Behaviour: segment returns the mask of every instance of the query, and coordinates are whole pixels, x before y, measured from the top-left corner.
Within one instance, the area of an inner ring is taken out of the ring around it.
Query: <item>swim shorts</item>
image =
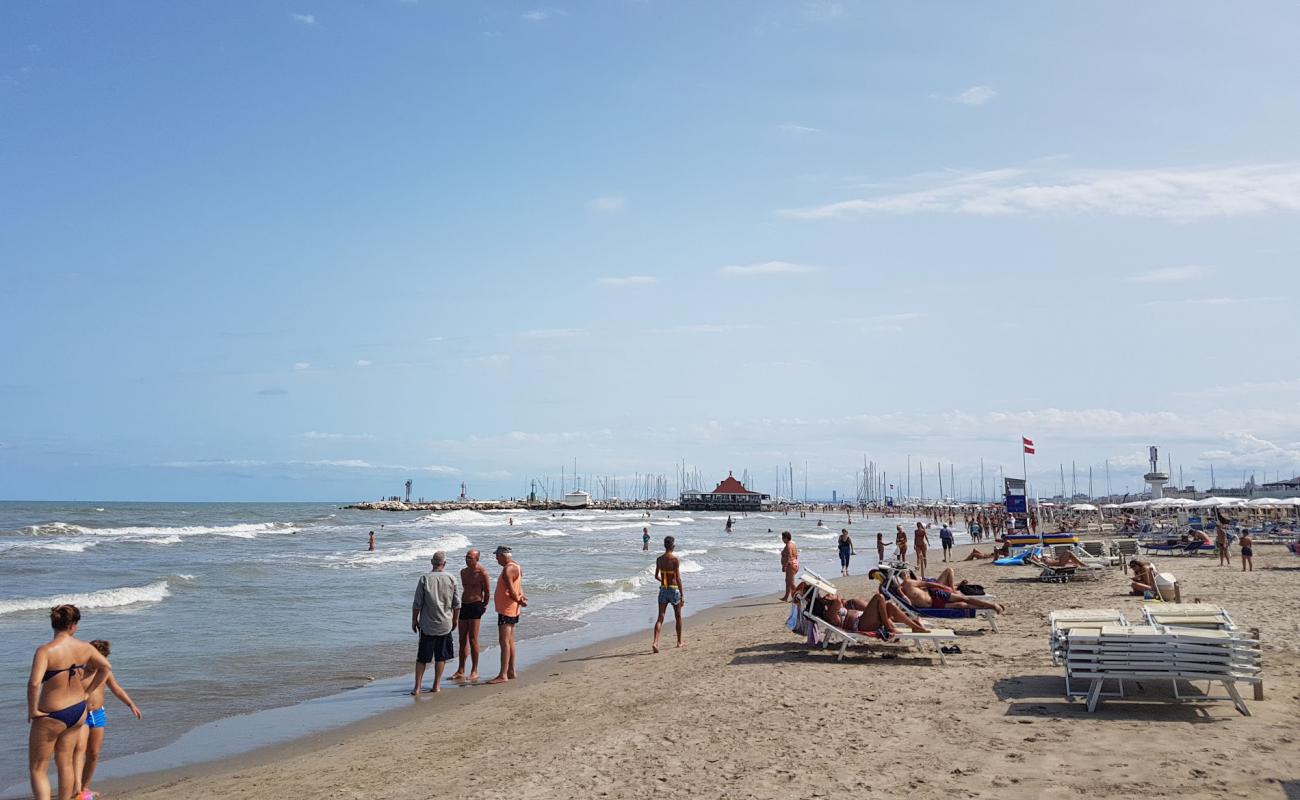
[[[104,708],[102,707],[88,712],[84,722],[88,728],[106,728],[106,716]]]
[[[451,632],[440,635],[420,635],[417,658],[418,663],[428,663],[432,661],[449,661],[455,656]]]
[[[509,616],[501,614],[498,614],[498,626],[507,625],[516,625],[520,619],[519,615]]]
[[[681,602],[680,592],[677,588],[661,587],[658,594],[658,604],[677,605]]]
[[[487,605],[486,601],[473,603],[466,603],[462,605],[460,613],[460,619],[465,620],[480,620],[485,613]]]
[[[951,593],[945,590],[930,588],[928,592],[931,598],[933,608],[938,609],[944,608],[951,598]]]

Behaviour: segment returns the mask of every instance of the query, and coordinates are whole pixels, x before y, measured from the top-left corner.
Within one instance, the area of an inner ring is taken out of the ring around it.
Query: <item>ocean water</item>
[[[49,639],[48,608],[70,601],[83,609],[80,638],[111,640],[116,674],[146,715],[137,723],[114,697],[107,700],[110,728],[106,749],[108,774],[159,768],[269,743],[277,717],[264,711],[310,701],[318,727],[345,706],[353,717],[382,710],[409,687],[393,678],[411,673],[416,641],[409,628],[411,595],[433,552],[444,549],[457,571],[468,548],[480,548],[492,578],[500,571],[489,553],[499,544],[512,546],[531,602],[518,629],[522,659],[649,627],[655,614],[653,564],[664,535],[675,535],[688,593],[688,611],[757,591],[780,591],[779,531],[791,529],[800,548],[802,564],[830,577],[839,574],[834,540],[846,520],[771,513],[736,516],[733,534],[724,532],[725,514],[706,512],[606,512],[456,511],[439,513],[350,511],[326,504],[173,504],[0,502],[0,795],[7,796],[26,782],[25,688],[32,650]],[[855,517],[856,568],[875,564],[875,533],[912,520]],[[497,651],[488,649],[480,670],[484,679],[495,674]],[[481,637],[485,645],[495,640],[495,616],[488,612]],[[641,551],[642,527],[652,534],[651,552]],[[378,550],[365,550],[369,530],[377,532]],[[326,703],[312,698],[351,698],[350,703]]]

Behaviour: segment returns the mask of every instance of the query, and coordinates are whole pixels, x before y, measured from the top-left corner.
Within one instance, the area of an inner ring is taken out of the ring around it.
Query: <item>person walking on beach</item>
[[[1242,571],[1253,571],[1253,540],[1248,530],[1242,529],[1239,542],[1242,565]]]
[[[940,530],[940,539],[943,552],[942,560],[947,563],[950,559],[954,541],[953,533],[947,524],[943,524]]]
[[[848,577],[848,570],[851,556],[855,554],[853,548],[853,542],[846,528],[842,530],[837,542],[837,546],[841,567],[841,574]]]
[[[661,631],[667,607],[671,605],[674,611],[677,647],[683,647],[682,608],[684,604],[684,588],[681,581],[679,558],[674,554],[675,544],[675,536],[666,536],[664,540],[664,553],[656,559],[655,576],[660,585],[658,596],[658,615],[653,631],[652,651],[658,654]]]
[[[368,542],[368,551],[376,551],[376,542],[375,533],[372,529],[369,533]]]
[[[651,537],[648,531],[648,527],[643,527],[642,544],[643,542],[643,551],[649,551],[649,544]]]
[[[498,630],[501,664],[500,673],[486,683],[499,684],[517,678],[515,630],[523,607],[527,607],[527,599],[522,590],[522,569],[513,560],[511,547],[499,545],[494,552],[498,564],[502,567],[493,596],[494,605],[498,615]]]
[[[784,531],[781,535],[783,546],[781,553],[781,565],[785,580],[785,591],[782,598],[783,601],[790,601],[794,599],[795,583],[794,579],[799,569],[798,556],[798,550],[792,539],[790,531]]]
[[[1219,566],[1231,565],[1231,558],[1227,530],[1221,522],[1216,522],[1215,527],[1216,539],[1215,543],[1219,559]]]
[[[480,651],[479,638],[481,619],[485,612],[490,592],[490,576],[480,562],[480,551],[472,549],[465,554],[465,567],[460,572],[460,578],[462,595],[458,631],[459,647],[458,668],[451,677],[452,681],[463,680],[467,656],[471,663],[470,681],[477,681]]]
[[[924,524],[918,521],[913,536],[913,543],[915,551],[915,556],[919,575],[924,576],[927,565],[928,538],[926,529]]]
[[[106,687],[128,707],[137,720],[142,719],[142,712],[111,674],[105,682],[99,684],[97,689],[88,692],[87,715],[74,756],[74,762],[79,781],[74,793],[74,797],[97,797],[91,786],[106,732],[106,716],[104,707]],[[94,640],[89,643],[106,658],[111,654],[111,643],[105,640]],[[95,682],[98,670],[87,668],[83,680],[88,686]]]
[[[90,697],[112,677],[111,665],[101,653],[89,644],[74,637],[82,615],[75,605],[65,604],[54,607],[49,614],[54,638],[36,649],[27,688],[27,716],[29,724],[29,776],[33,797],[37,800],[49,800],[51,793],[48,768],[52,756],[58,772],[58,800],[70,800],[79,781],[75,768],[75,750],[80,739]],[[93,668],[94,676],[86,680],[87,668]]]
[[[882,563],[885,559],[885,542],[883,536],[883,532],[878,532],[877,535],[876,547],[878,556],[878,563]]]
[[[410,694],[417,697],[422,693],[422,680],[428,664],[432,661],[435,666],[432,693],[438,693],[446,663],[454,656],[451,633],[457,627],[461,604],[460,589],[455,578],[445,571],[446,553],[440,550],[435,552],[430,560],[432,571],[422,576],[415,591],[411,623],[412,631],[419,635],[414,687]]]

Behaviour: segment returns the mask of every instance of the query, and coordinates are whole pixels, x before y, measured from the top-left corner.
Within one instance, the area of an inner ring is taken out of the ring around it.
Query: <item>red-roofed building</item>
[[[682,492],[679,505],[686,510],[757,511],[762,509],[763,502],[769,500],[769,495],[757,493],[749,490],[729,472],[728,477],[719,483],[713,492]]]

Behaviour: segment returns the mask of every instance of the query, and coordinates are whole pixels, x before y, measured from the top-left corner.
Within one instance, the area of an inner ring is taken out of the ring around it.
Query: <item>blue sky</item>
[[[1147,444],[1164,445],[1190,482],[1292,473],[1300,462],[1300,368],[1294,346],[1300,232],[1298,11],[1292,4],[1134,3],[1089,4],[774,2],[451,3],[402,0],[112,4],[14,0],[0,7],[0,379],[0,498],[114,499],[348,499],[396,492],[408,476],[423,496],[512,495],[576,458],[584,474],[669,473],[682,458],[710,478],[749,469],[768,492],[777,464],[809,462],[811,494],[852,491],[864,454],[896,475],[912,457],[952,465],[965,488],[982,458],[1018,470],[1021,433],[1039,442],[1030,480],[1054,489],[1059,464],[1111,465],[1114,488],[1137,487]]]

